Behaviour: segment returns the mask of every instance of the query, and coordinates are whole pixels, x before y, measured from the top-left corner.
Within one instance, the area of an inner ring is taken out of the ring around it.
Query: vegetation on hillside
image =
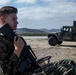
[[[47,36],[47,33],[18,33],[19,35],[24,36]]]

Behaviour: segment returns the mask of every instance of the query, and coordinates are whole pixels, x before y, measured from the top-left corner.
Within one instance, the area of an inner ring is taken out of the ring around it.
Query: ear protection
[[[5,22],[5,20],[2,20],[2,22]]]
[[[3,15],[0,19],[3,21],[1,22],[5,22]]]

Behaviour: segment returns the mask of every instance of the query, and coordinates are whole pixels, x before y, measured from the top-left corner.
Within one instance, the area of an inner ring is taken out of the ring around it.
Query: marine
[[[45,64],[42,66],[40,66],[38,62],[34,60],[34,62],[31,61],[33,60],[30,60],[30,57],[29,60],[27,54],[24,59],[23,55],[22,57],[20,56],[23,49],[25,47],[25,48],[28,52],[27,47],[27,45],[26,47],[25,44],[24,39],[16,34],[16,36],[15,36],[13,41],[1,32],[0,33],[0,74],[3,75],[76,75],[76,64],[73,60],[67,59],[62,60],[55,62],[52,63],[52,62]],[[8,24],[11,28],[12,30],[16,30],[17,28],[18,21],[17,20],[17,8],[10,6],[5,6],[1,8],[0,9],[0,24],[1,28],[7,24],[8,22]],[[26,67],[27,67],[27,71],[26,68],[23,72],[22,69]],[[16,41],[16,37],[18,37],[17,39]],[[28,63],[29,61],[29,65]]]

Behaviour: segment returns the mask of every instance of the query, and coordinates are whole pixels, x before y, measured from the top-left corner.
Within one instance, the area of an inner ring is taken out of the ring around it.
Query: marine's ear
[[[0,22],[1,20],[4,24],[4,21],[5,23],[4,16],[1,16],[0,18]]]

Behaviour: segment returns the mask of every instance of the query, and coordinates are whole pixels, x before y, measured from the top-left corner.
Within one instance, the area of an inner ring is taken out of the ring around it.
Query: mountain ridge
[[[18,33],[48,33],[55,32],[59,32],[61,30],[59,29],[36,29],[24,28],[19,28],[15,31]]]

